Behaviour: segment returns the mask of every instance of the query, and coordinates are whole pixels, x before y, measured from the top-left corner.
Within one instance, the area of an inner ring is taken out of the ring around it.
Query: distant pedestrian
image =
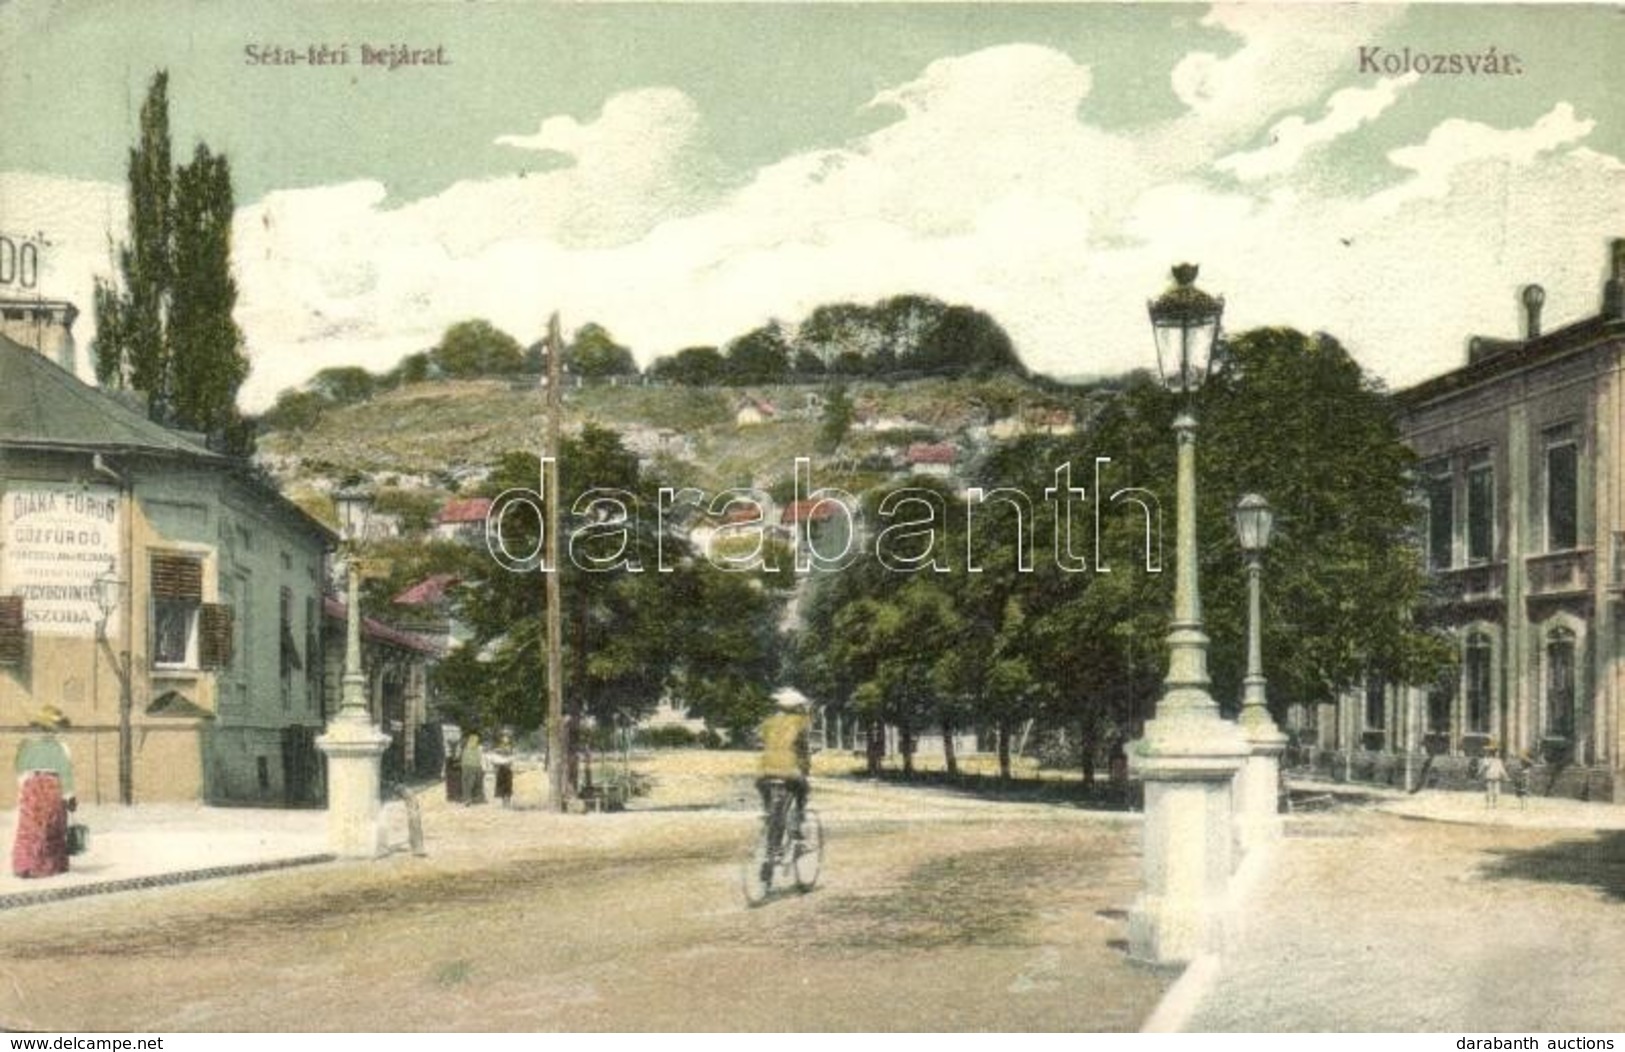
[[[510,734],[504,731],[500,736],[496,747],[487,754],[492,765],[494,774],[494,795],[504,808],[511,807],[513,792],[513,742]]]
[[[484,772],[482,751],[478,733],[469,733],[462,748],[460,761],[464,805],[471,805],[484,802],[483,789]]]
[[[1481,774],[1485,781],[1486,795],[1486,807],[1497,808],[1502,784],[1508,776],[1507,769],[1492,741],[1481,769]]]
[[[17,826],[12,855],[12,868],[16,876],[26,878],[48,877],[67,872],[69,868],[67,814],[77,808],[71,759],[65,745],[56,736],[70,722],[56,706],[46,706],[30,723],[40,733],[27,736],[20,742],[15,761],[18,784]]]
[[[1533,765],[1528,751],[1521,751],[1514,776],[1514,787],[1520,809],[1526,809],[1527,797],[1531,794],[1533,787]]]

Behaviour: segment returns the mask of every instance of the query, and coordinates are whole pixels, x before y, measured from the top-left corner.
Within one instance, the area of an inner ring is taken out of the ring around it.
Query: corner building
[[[324,723],[322,570],[335,536],[232,457],[221,456],[191,436],[159,426],[122,401],[79,381],[56,353],[72,339],[60,331],[24,347],[15,328],[0,337],[0,755],[8,764],[31,716],[47,703],[59,706],[72,722],[63,737],[73,756],[80,799],[95,802],[182,800],[274,806],[316,805],[324,796],[322,759],[312,744]],[[15,806],[16,779],[0,777],[0,809]],[[71,325],[72,312],[59,312],[57,326]]]
[[[1526,322],[1522,339],[1472,338],[1466,365],[1399,393],[1402,433],[1419,457],[1419,492],[1426,509],[1422,551],[1433,587],[1427,617],[1448,632],[1459,652],[1459,670],[1435,684],[1399,686],[1370,681],[1319,710],[1317,727],[1300,727],[1316,740],[1319,761],[1335,775],[1407,785],[1462,785],[1471,781],[1471,761],[1494,746],[1514,765],[1522,753],[1534,763],[1533,792],[1598,800],[1617,799],[1625,789],[1625,626],[1620,613],[1625,599],[1625,238],[1612,243],[1601,309],[1597,314],[1546,333],[1540,327],[1544,293],[1537,285],[1521,290]]]

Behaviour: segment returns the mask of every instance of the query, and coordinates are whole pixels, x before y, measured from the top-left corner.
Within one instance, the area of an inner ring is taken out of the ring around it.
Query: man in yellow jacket
[[[770,822],[769,843],[777,844],[783,831],[774,824],[777,817],[771,812],[771,785],[780,780],[789,788],[793,802],[791,832],[793,837],[800,838],[803,814],[807,800],[810,759],[808,702],[805,696],[791,688],[782,688],[773,695],[778,711],[763,723],[760,730],[763,748],[759,761],[757,785]]]

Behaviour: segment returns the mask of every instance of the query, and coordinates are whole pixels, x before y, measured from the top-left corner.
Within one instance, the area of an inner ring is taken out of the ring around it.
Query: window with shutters
[[[197,668],[199,661],[198,642],[202,601],[202,561],[195,557],[167,553],[152,555],[150,565],[150,592],[152,599],[152,661],[155,668]]]

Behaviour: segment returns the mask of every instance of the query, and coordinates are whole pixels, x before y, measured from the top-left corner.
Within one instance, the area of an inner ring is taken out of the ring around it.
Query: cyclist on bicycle
[[[763,748],[759,761],[757,785],[769,823],[769,844],[777,845],[783,830],[775,827],[778,818],[772,811],[772,784],[783,782],[789,790],[793,804],[790,831],[793,839],[802,837],[802,821],[807,799],[810,759],[808,702],[805,696],[791,688],[782,688],[773,695],[778,711],[762,724],[760,732]]]

